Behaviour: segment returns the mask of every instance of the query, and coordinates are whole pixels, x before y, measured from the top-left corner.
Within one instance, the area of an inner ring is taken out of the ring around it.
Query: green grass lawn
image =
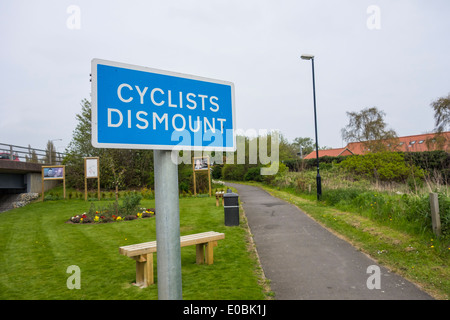
[[[156,240],[155,225],[155,218],[99,224],[71,224],[65,223],[71,216],[88,211],[91,203],[81,200],[58,200],[52,201],[38,202],[0,214],[0,299],[87,299],[157,299],[157,277],[156,266],[157,260],[155,255],[155,284],[143,290],[132,285],[135,280],[135,261],[118,253],[120,246]],[[247,229],[242,221],[240,227],[224,227],[223,207],[216,207],[215,198],[203,197],[180,198],[180,235],[209,231],[225,232],[225,239],[218,241],[218,245],[214,250],[214,265],[196,265],[195,246],[181,248],[183,299],[265,299],[266,295],[260,283],[257,260],[249,248]],[[81,271],[81,289],[68,289],[66,283],[70,274],[65,272],[70,265],[77,265]],[[141,207],[154,207],[154,200],[142,200]],[[107,201],[94,202],[100,206]]]

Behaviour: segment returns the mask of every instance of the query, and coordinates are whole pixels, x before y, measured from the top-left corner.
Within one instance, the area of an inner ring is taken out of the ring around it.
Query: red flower
[[[83,213],[82,218],[85,219],[86,217],[85,213],[84,215]]]

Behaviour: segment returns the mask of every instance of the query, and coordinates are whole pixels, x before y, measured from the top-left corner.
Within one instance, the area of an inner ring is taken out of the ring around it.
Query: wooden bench
[[[223,196],[225,192],[224,191],[220,191],[215,193],[216,199],[216,206],[219,206],[219,200],[221,197],[222,201],[221,201],[222,203],[222,207],[224,204],[224,200]]]
[[[154,283],[153,260],[153,253],[157,251],[157,242],[154,241],[149,242],[125,246],[119,248],[119,253],[136,260],[136,281],[135,285],[144,288]],[[213,264],[213,248],[217,245],[217,241],[225,238],[224,233],[210,231],[207,232],[183,236],[180,237],[180,246],[183,247],[192,245],[196,245],[196,264]]]

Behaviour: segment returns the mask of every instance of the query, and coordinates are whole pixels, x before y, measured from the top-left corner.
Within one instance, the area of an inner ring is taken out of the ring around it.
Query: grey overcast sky
[[[77,122],[75,117],[81,110],[80,102],[84,98],[90,99],[90,61],[97,58],[235,82],[237,129],[278,129],[290,142],[296,137],[314,137],[311,62],[299,59],[302,53],[315,54],[319,146],[344,147],[340,132],[349,120],[345,111],[357,111],[374,105],[386,113],[385,121],[401,136],[430,132],[435,127],[430,102],[450,93],[450,0],[320,0],[310,1],[226,0],[150,1],[100,0],[92,1],[70,0],[38,1],[0,0],[0,142],[43,149],[48,140],[63,139],[54,142],[58,151],[63,151],[70,141]],[[72,11],[71,4],[80,10]]]

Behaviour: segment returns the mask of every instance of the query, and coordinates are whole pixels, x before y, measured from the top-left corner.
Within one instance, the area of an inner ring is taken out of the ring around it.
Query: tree
[[[56,150],[54,145],[52,141],[50,140],[49,140],[46,147],[45,154],[44,163],[52,165],[56,163]]]
[[[292,145],[294,149],[296,152],[300,152],[300,146],[302,147],[302,151],[303,157],[304,157],[313,151],[315,147],[314,141],[311,138],[307,137],[298,137],[293,140]]]
[[[445,97],[439,98],[431,103],[431,107],[432,107],[434,111],[435,127],[435,132],[441,132],[446,131],[450,129],[450,93]]]
[[[280,133],[279,134],[279,161],[290,160],[295,160],[297,157],[297,152],[299,152],[299,147],[297,150],[294,145],[289,143],[287,139]]]
[[[387,128],[387,125],[384,120],[385,113],[375,107],[373,107],[364,109],[359,112],[347,112],[349,119],[349,124],[341,130],[342,136],[343,139],[348,142],[362,142],[365,148],[371,152],[379,152],[388,150],[390,145],[395,145],[394,141],[397,136],[395,131]]]
[[[28,155],[25,156],[26,160],[26,162],[38,163],[39,162],[38,159],[36,152],[34,149],[32,151],[30,144],[28,144]]]
[[[112,172],[112,174],[108,174],[108,179],[114,188],[115,190],[115,197],[117,202],[118,200],[118,195],[119,187],[123,182],[124,178],[124,174],[126,170],[120,163],[116,163],[119,161],[115,161],[115,158],[118,158],[113,156],[115,152],[120,152],[120,150],[112,149],[107,149],[105,153],[105,159],[107,164],[107,168]]]
[[[91,103],[86,99],[81,100],[81,113],[76,115],[78,123],[73,133],[72,141],[69,144],[66,153],[71,154],[75,154],[80,155],[85,157],[97,155],[97,150],[92,146],[91,141]]]
[[[78,122],[73,134],[72,139],[66,151],[66,156],[64,160],[66,167],[67,185],[73,187],[80,189],[84,188],[84,157],[92,157],[96,156],[100,157],[100,173],[102,177],[100,185],[104,188],[112,188],[116,190],[121,186],[130,187],[153,186],[153,150],[108,149],[94,148],[91,143],[91,103],[86,99],[81,100],[81,113],[75,116]],[[95,181],[89,179],[88,184]]]

